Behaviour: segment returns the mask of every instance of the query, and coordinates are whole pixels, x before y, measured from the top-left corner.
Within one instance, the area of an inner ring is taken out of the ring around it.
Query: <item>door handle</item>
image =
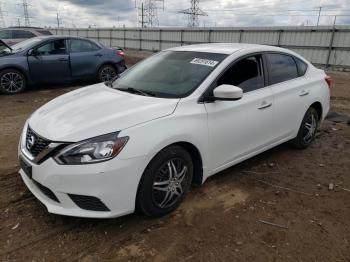
[[[98,54],[93,55],[97,57],[102,57],[102,54],[96,53]]]
[[[309,91],[305,90],[302,90],[299,94],[299,96],[305,96],[309,94]]]
[[[58,58],[58,61],[65,62],[69,60],[66,58]]]
[[[272,104],[272,102],[268,103],[265,101],[263,101],[260,106],[260,107],[257,108],[260,110],[270,107]]]

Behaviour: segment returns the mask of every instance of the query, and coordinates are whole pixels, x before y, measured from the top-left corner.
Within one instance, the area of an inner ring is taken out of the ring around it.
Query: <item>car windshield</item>
[[[34,45],[43,40],[41,39],[43,38],[32,38],[25,40],[12,46],[11,45],[12,50],[12,53],[15,53],[23,50],[29,48],[33,47]],[[7,48],[2,51],[4,51],[11,52],[11,50]]]
[[[112,88],[128,91],[133,90],[140,94],[150,94],[158,97],[169,98],[179,98],[187,96],[195,90],[214,69],[222,61],[228,56],[224,54],[209,53],[201,52],[177,51],[163,51],[144,60],[125,72],[116,80],[112,84]]]

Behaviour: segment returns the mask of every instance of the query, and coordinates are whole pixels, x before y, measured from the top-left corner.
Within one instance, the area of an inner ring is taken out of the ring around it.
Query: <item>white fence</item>
[[[51,29],[51,32],[58,35],[65,35],[85,37],[96,40],[107,46],[143,50],[156,51],[176,46],[183,45],[201,43],[230,42],[252,43],[279,46],[290,49],[298,53],[316,65],[328,67],[328,66],[346,69],[350,69],[350,26],[321,27],[261,27],[251,28],[198,28],[194,29],[186,28],[95,28],[88,29],[84,28],[67,28]]]

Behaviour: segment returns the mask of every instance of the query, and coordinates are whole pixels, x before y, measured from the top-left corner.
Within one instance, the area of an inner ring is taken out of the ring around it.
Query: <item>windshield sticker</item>
[[[194,64],[203,65],[211,67],[215,67],[218,63],[218,61],[205,59],[197,58],[195,58],[189,63]]]

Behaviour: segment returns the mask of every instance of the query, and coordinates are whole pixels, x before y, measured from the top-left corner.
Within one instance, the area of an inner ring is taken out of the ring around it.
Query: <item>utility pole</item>
[[[4,19],[2,7],[2,2],[0,2],[0,28],[2,28],[6,27],[5,19]]]
[[[317,22],[317,26],[319,26],[319,22],[322,8],[322,6],[320,6],[319,9],[318,17]]]
[[[191,27],[198,27],[199,25],[199,21],[198,16],[207,16],[207,14],[199,8],[199,0],[190,0],[191,4],[191,7],[187,9],[178,12],[180,13],[189,15],[188,16],[188,26]]]
[[[24,14],[25,22],[25,26],[30,26],[29,16],[28,9],[28,5],[27,0],[23,0],[23,6]]]
[[[144,4],[142,1],[141,8],[141,28],[144,28]]]
[[[56,15],[57,23],[57,28],[60,28],[60,21],[59,14],[58,11]]]
[[[17,18],[17,24],[19,28],[21,25],[20,18]]]

